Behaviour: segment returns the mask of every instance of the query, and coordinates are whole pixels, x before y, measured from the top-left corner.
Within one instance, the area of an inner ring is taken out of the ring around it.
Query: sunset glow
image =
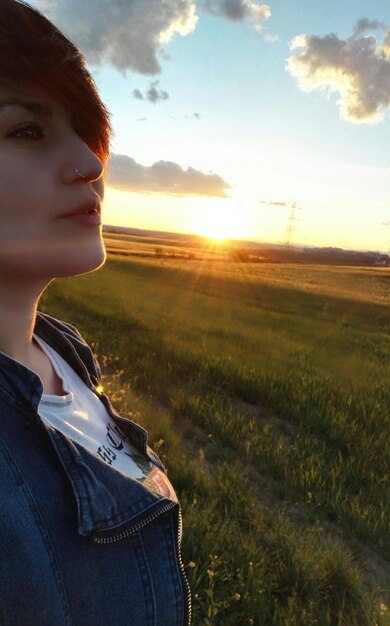
[[[120,0],[84,0],[82,13],[70,10],[72,3],[30,0],[45,12],[50,4],[50,15],[82,49],[86,56],[104,102],[111,112],[114,130],[112,157],[107,166],[107,191],[104,212],[104,224],[151,230],[201,234],[216,240],[242,238],[274,243],[285,242],[287,229],[289,243],[387,251],[389,246],[390,186],[388,146],[390,87],[384,78],[390,72],[388,3],[384,0],[361,0],[342,4],[321,1],[301,0],[298,12],[295,3],[283,0],[260,11],[258,0],[217,0],[210,2],[153,0],[153,19],[145,19],[148,2],[124,3]],[[291,217],[291,203],[296,201],[299,211]]]
[[[203,214],[198,221],[194,220],[193,233],[207,237],[215,241],[222,241],[231,238],[240,239],[243,235],[240,212],[238,210],[230,206],[225,202],[226,206],[212,207]]]

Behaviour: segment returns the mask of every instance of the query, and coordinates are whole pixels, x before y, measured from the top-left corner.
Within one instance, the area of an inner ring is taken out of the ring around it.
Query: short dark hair
[[[108,159],[111,129],[109,112],[101,100],[93,79],[86,66],[84,58],[80,50],[43,15],[36,9],[21,0],[0,0],[0,84],[18,89],[39,87],[64,108],[69,115],[74,129],[96,155],[104,162]]]

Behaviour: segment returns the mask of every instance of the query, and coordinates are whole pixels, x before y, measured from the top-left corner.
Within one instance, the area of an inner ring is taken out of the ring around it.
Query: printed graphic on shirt
[[[115,466],[115,462],[117,458],[116,450],[122,450],[136,465],[139,471],[138,475],[131,475],[145,485],[151,491],[172,500],[177,501],[177,496],[172,486],[165,473],[162,471],[144,456],[134,450],[129,450],[130,446],[126,445],[126,438],[124,434],[117,425],[109,422],[107,425],[106,445],[98,447],[98,455],[109,464]]]
[[[173,488],[165,473],[130,443],[121,429],[111,418],[102,400],[87,386],[70,366],[58,353],[38,337],[39,342],[51,360],[54,368],[63,382],[63,387],[68,393],[64,396],[60,396],[43,394],[38,410],[41,417],[47,422],[97,456],[104,462],[126,475],[140,482],[148,489],[157,494],[168,498],[177,501],[177,497]]]
[[[146,477],[144,483],[150,490],[163,496],[177,502],[177,497],[175,492],[170,482],[165,474],[158,468],[154,466]]]

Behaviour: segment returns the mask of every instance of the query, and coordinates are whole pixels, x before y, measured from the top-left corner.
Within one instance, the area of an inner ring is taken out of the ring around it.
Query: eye
[[[42,128],[39,124],[35,123],[28,123],[21,126],[9,133],[7,137],[13,138],[17,138],[29,140],[39,140],[45,138],[44,132]]]

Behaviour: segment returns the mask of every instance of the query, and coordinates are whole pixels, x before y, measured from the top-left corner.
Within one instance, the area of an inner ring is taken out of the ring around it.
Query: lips
[[[92,214],[101,214],[101,205],[99,199],[93,199],[83,203],[76,208],[59,216],[60,218],[75,216],[73,215]]]
[[[82,203],[77,207],[61,215],[60,218],[66,219],[67,223],[71,223],[76,224],[80,227],[94,227],[101,226],[102,221],[101,212],[101,199],[98,195]]]

